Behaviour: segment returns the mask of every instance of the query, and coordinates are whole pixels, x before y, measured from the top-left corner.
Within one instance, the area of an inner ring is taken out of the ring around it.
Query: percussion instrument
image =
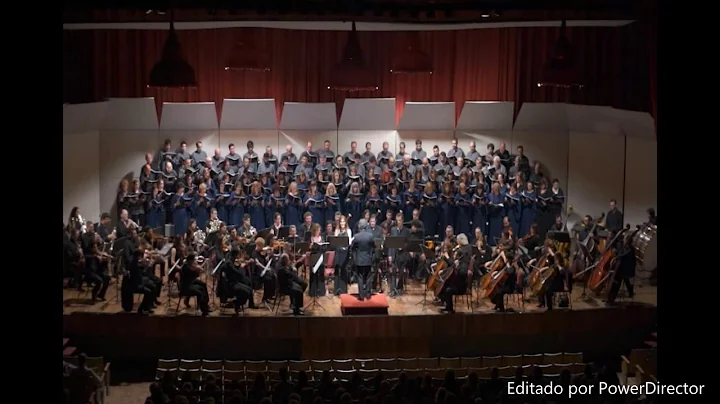
[[[644,270],[651,271],[657,268],[657,226],[647,223],[645,223],[634,236],[632,241],[632,245],[635,251],[637,263],[641,265]]]

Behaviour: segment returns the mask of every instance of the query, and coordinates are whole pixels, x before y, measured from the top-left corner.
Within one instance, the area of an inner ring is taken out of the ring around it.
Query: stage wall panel
[[[279,143],[282,147],[281,151],[278,157],[285,151],[285,146],[290,143],[293,147],[293,151],[299,158],[302,152],[306,150],[307,142],[312,142],[312,147],[313,151],[319,150],[323,145],[325,140],[329,140],[331,143],[331,149],[336,155],[338,152],[338,130],[315,130],[311,131],[297,130],[279,130]]]
[[[577,220],[581,220],[582,216],[589,215],[595,219],[603,212],[607,212],[610,199],[616,199],[620,210],[623,199],[624,187],[625,149],[624,145],[625,141],[623,136],[574,132],[569,132],[569,177],[567,190],[567,200],[568,206],[573,206],[573,217]]]
[[[647,221],[647,208],[653,208],[657,211],[657,142],[653,140],[642,139],[627,136],[626,140],[625,185],[624,220],[633,226]]]
[[[406,152],[411,153],[415,148],[415,141],[419,139],[422,140],[423,148],[427,153],[428,155],[432,155],[433,146],[437,144],[441,152],[449,150],[454,135],[454,131],[428,131],[406,130],[399,130],[396,143],[403,141],[406,143]],[[459,147],[463,148],[463,150],[467,149],[467,142],[459,141]],[[377,148],[373,145],[373,151]],[[381,151],[378,147],[377,152]]]
[[[279,157],[284,151],[284,146],[280,150],[278,139],[278,130],[240,130],[222,129],[219,133],[218,147],[219,147],[223,156],[229,153],[229,146],[231,143],[235,145],[235,150],[237,154],[244,155],[247,150],[247,141],[253,141],[256,153],[261,156],[265,151],[265,146],[271,146],[275,155]]]
[[[509,142],[508,147],[512,154],[516,154],[516,147],[523,146],[525,156],[528,158],[531,165],[536,161],[540,161],[543,173],[550,183],[553,179],[558,179],[560,183],[560,187],[567,193],[568,187],[568,168],[569,136],[568,132],[547,132],[543,133],[537,132],[515,131],[512,134],[512,142]],[[552,186],[549,182],[548,186]]]
[[[63,223],[67,223],[68,217],[72,208],[76,206],[80,208],[80,212],[84,219],[97,222],[101,213],[100,200],[100,182],[99,169],[100,159],[98,154],[99,146],[99,134],[97,130],[63,134]]]
[[[338,139],[336,147],[333,144],[336,153],[343,154],[350,151],[350,145],[352,141],[357,141],[357,150],[361,155],[365,150],[365,142],[371,142],[373,154],[377,155],[382,149],[383,142],[387,141],[389,144],[389,150],[393,153],[393,157],[397,153],[399,141],[396,130],[339,130],[337,137]]]
[[[156,154],[165,138],[159,138],[157,130],[147,131],[118,131],[100,131],[99,154],[100,159],[99,170],[100,208],[102,212],[108,212],[115,219],[116,205],[116,196],[119,184],[122,179],[132,180],[139,177],[143,165],[145,161],[145,154],[149,152]]]

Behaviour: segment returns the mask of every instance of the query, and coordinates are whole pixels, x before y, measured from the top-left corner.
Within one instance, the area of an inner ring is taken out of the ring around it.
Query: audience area
[[[599,374],[591,364],[584,364],[582,353],[543,353],[521,355],[450,358],[393,358],[281,361],[232,361],[171,359],[158,361],[157,382],[150,386],[151,395],[146,402],[151,403],[330,403],[452,403],[494,402],[500,398],[506,399],[506,383],[525,381],[565,383],[596,383],[600,378],[617,377],[613,371]]]

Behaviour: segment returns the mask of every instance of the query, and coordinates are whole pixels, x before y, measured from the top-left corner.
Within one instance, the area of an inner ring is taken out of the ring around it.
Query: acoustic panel
[[[219,131],[219,141],[218,146],[223,157],[229,153],[229,145],[234,144],[236,153],[242,155],[247,152],[247,142],[252,141],[254,145],[254,151],[260,155],[264,154],[266,146],[272,147],[274,154],[279,157],[284,151],[280,151],[279,146],[279,132],[276,130],[228,130]]]
[[[320,131],[337,130],[337,115],[335,103],[302,103],[288,102],[284,104],[279,129],[284,130],[315,131]]]
[[[455,135],[458,140],[458,147],[462,149],[466,156],[470,151],[469,147],[470,141],[475,141],[476,151],[483,157],[487,152],[487,146],[491,143],[496,151],[502,143],[506,143],[506,149],[511,152],[512,142],[512,131],[496,131],[482,130],[464,131],[456,130]],[[447,151],[447,149],[441,149],[441,151]]]
[[[626,222],[634,226],[647,221],[647,208],[653,208],[657,211],[657,141],[627,136],[626,141],[624,218]]]
[[[460,116],[457,123],[457,130],[488,130],[511,131],[513,127],[514,107],[514,102],[474,101],[466,101],[463,106]]]
[[[103,130],[157,130],[159,126],[158,116],[155,101],[153,97],[147,97],[145,98],[113,98],[109,99],[106,113],[101,128]]]
[[[108,107],[106,102],[95,103],[75,104],[63,105],[63,134],[70,133],[84,133],[92,131],[98,132]]]
[[[389,150],[395,155],[398,150],[398,136],[396,130],[338,130],[337,152],[343,154],[351,150],[351,141],[357,141],[357,150],[360,154],[364,152],[366,143],[371,141],[372,147],[372,151],[377,155],[382,149],[382,144],[387,141],[389,144]],[[410,149],[406,149],[408,153]]]
[[[81,214],[86,220],[98,221],[100,213],[99,158],[98,154],[99,144],[99,131],[63,133],[63,167],[62,171],[63,181],[63,222],[67,224],[68,217],[72,208],[76,206],[80,208]]]
[[[215,103],[211,102],[200,102],[196,103],[164,103],[161,116],[160,127],[161,130],[205,130],[218,129],[218,121]]]
[[[565,104],[568,131],[572,131],[586,133],[593,133],[615,135],[623,135],[614,108],[605,106],[577,105],[569,104]]]
[[[101,131],[99,141],[99,174],[100,208],[103,212],[107,212],[114,216],[116,209],[116,195],[121,179],[131,180],[138,178],[145,161],[145,154],[149,152],[155,155],[160,148],[162,141],[158,137],[158,131]]]
[[[338,130],[332,130],[321,131],[317,130],[309,131],[295,130],[281,130],[279,133],[279,144],[282,148],[278,156],[285,152],[286,145],[292,145],[294,152],[299,159],[302,152],[306,150],[308,142],[312,142],[312,150],[313,152],[323,148],[324,141],[329,140],[331,144],[330,150],[337,154],[338,150]]]
[[[277,129],[277,120],[276,103],[274,99],[225,99],[223,102],[220,124],[220,129],[239,129],[262,130]]]
[[[645,112],[632,111],[616,109],[611,110],[616,117],[623,132],[626,136],[655,141],[656,139],[655,123],[653,118],[649,113]]]
[[[406,102],[403,113],[398,126],[398,130],[421,131],[451,131],[455,129],[455,102]]]
[[[411,153],[415,148],[415,143],[417,139],[422,141],[423,148],[427,153],[428,155],[432,155],[433,150],[433,146],[437,145],[441,151],[447,151],[451,146],[451,141],[454,136],[454,132],[449,130],[445,131],[429,131],[407,130],[398,131],[397,142],[398,143],[402,141],[406,143],[406,152]],[[376,150],[375,146],[373,149],[376,154],[380,151],[380,147]],[[467,148],[459,144],[459,147],[462,147],[464,151]],[[359,145],[358,149],[362,149],[362,145]]]
[[[521,107],[514,124],[513,130],[520,131],[531,131],[548,133],[564,131],[568,130],[566,110],[566,104],[558,103],[530,103],[524,102]]]
[[[515,131],[512,134],[512,141],[508,148],[512,155],[517,154],[517,146],[523,146],[524,153],[532,166],[537,161],[541,162],[542,171],[548,180],[558,179],[561,187],[566,193],[568,189],[568,145],[569,137],[568,132],[561,132],[547,133],[537,132]]]
[[[620,136],[575,132],[569,132],[569,176],[567,194],[568,205],[572,205],[574,213],[580,216],[589,215],[596,219],[602,212],[607,212],[610,200],[615,198],[621,210],[624,191],[625,143],[624,137]]]
[[[371,99],[364,99],[346,98],[342,110],[338,127],[339,130],[360,130],[365,131],[376,130],[385,131],[394,129],[396,125],[396,98]]]

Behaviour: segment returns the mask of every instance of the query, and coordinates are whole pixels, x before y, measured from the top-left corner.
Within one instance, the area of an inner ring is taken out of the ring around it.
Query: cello
[[[612,239],[587,280],[586,287],[596,295],[599,296],[607,286],[611,277],[616,271],[616,267],[618,263],[616,259],[616,249],[615,245],[618,238],[630,229],[629,223],[625,228],[619,231]]]
[[[542,297],[542,291],[544,282],[550,277],[554,271],[549,261],[550,257],[554,257],[555,255],[553,251],[550,247],[546,247],[546,251],[537,262],[536,269],[532,272],[528,278],[528,285],[535,296]]]

